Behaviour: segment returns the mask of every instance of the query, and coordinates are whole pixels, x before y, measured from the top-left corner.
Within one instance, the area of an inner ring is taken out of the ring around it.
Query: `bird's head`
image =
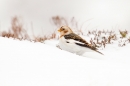
[[[60,32],[60,37],[61,37],[68,34],[73,33],[73,31],[69,28],[71,27],[65,26],[61,26],[63,27],[59,27],[61,28],[57,31]]]

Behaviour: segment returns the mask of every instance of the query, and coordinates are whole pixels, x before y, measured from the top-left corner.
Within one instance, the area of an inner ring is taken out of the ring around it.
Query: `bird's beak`
[[[61,32],[60,28],[58,31],[59,32]]]

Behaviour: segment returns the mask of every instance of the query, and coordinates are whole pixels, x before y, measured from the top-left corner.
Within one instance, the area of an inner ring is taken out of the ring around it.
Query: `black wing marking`
[[[94,51],[95,51],[103,55],[104,55],[104,54],[96,50],[98,49],[92,46],[91,47],[85,44],[75,43],[76,44],[83,47],[87,47]]]
[[[80,43],[75,43],[78,45],[91,48],[94,50],[96,50],[96,47],[95,47],[90,44],[85,40],[81,38],[81,37],[74,33],[71,33],[67,35],[64,35],[64,38],[67,39],[71,39],[75,40],[79,42],[82,42]]]
[[[93,50],[97,50],[97,48],[93,46],[90,46],[86,44],[74,43],[82,47],[87,47],[92,49]]]
[[[101,54],[103,54],[101,52],[97,51],[97,48],[93,46],[86,41],[76,34],[75,33],[71,33],[67,35],[64,35],[64,38],[67,39],[73,39],[77,41],[81,42],[83,43],[74,43],[80,46],[90,48],[90,49],[95,51]]]
[[[79,36],[78,35],[74,33],[71,33],[67,35],[64,35],[65,39],[73,39],[77,41],[81,42],[85,44],[90,44],[87,42]]]

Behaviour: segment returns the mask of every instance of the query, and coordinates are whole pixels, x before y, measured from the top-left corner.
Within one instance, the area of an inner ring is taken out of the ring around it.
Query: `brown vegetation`
[[[34,38],[32,40],[31,38],[28,34],[26,30],[26,28],[24,28],[22,23],[21,23],[19,18],[16,16],[12,18],[11,22],[11,26],[9,30],[7,31],[0,32],[2,37],[12,38],[22,40],[27,40],[37,42],[42,42],[48,39],[54,39],[56,37],[56,33],[52,33],[52,35],[48,37],[45,36],[41,37],[33,35]]]
[[[118,41],[118,45],[121,47],[127,45],[125,44],[130,43],[130,37],[125,40],[122,39],[125,39],[128,33],[128,31],[123,31],[119,30],[120,36],[122,37],[118,38],[116,33],[114,31],[102,30],[97,31],[99,30],[97,30],[89,31],[89,29],[86,36],[94,35],[94,38],[89,38],[91,39],[90,42],[93,46],[98,47],[102,47],[103,45],[104,49],[107,45],[108,44],[112,44],[114,40],[115,41]],[[31,38],[28,34],[26,30],[26,28],[24,28],[22,23],[21,23],[19,18],[16,16],[14,17],[13,17],[11,21],[11,25],[10,29],[6,32],[7,31],[4,31],[0,33],[2,37],[6,37],[11,38],[22,40],[28,40],[32,42],[32,41],[37,42],[44,42],[45,40],[52,39],[57,39],[57,35],[56,33],[57,29],[49,36],[37,36],[33,35],[34,38],[32,40]],[[84,34],[84,33],[82,29],[84,24],[86,24],[84,23],[88,21],[85,21],[80,27],[78,24],[77,20],[73,17],[69,20],[68,20],[64,17],[57,16],[53,16],[51,19],[53,25],[57,27],[57,28],[63,25],[66,25],[72,27],[74,31],[78,32],[77,34],[85,35]],[[103,36],[103,35],[107,35],[108,36]],[[32,31],[33,33],[33,29],[32,27]]]

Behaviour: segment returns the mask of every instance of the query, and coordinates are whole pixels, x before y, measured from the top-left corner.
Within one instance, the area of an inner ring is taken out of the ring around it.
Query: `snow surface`
[[[80,56],[76,55],[66,51],[58,49],[55,45],[59,42],[56,40],[48,40],[43,43],[35,43],[27,41],[22,41],[5,38],[0,37],[0,53],[1,51],[0,60],[0,86],[130,86],[130,57],[129,59],[130,55],[129,53],[130,49],[130,44],[127,44],[127,46],[121,47],[113,47],[116,45],[109,45],[104,50],[100,50],[106,55],[102,56],[97,54],[93,52],[88,52],[84,54],[86,55]]]

